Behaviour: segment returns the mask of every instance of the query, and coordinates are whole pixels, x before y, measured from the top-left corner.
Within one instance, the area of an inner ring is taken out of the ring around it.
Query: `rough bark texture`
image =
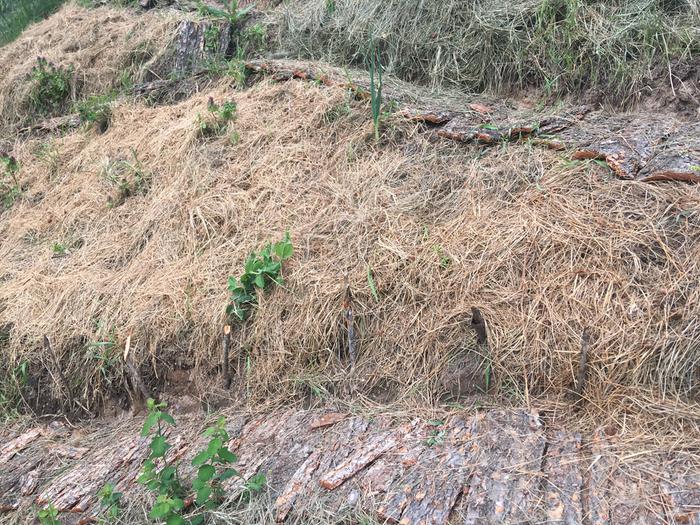
[[[500,410],[452,416],[443,422],[396,422],[390,415],[368,419],[315,411],[290,410],[252,418],[228,414],[228,429],[233,438],[230,448],[240,456],[237,467],[245,479],[265,471],[275,503],[276,520],[306,519],[310,501],[323,501],[327,512],[339,514],[367,513],[385,522],[412,525],[524,523],[552,523],[569,525],[627,523],[638,524],[700,523],[700,470],[681,455],[664,452],[637,455],[635,450],[621,449],[614,436],[602,429],[589,439],[563,431],[545,431],[536,412]],[[0,428],[6,439],[0,450],[0,522],[29,523],[34,518],[31,506],[53,503],[59,510],[64,524],[88,523],[100,514],[96,494],[107,481],[115,484],[127,504],[141,504],[150,498],[135,481],[148,451],[148,440],[138,437],[143,418],[127,418],[75,429],[58,423],[30,428]],[[172,446],[168,456],[179,459],[184,479],[194,473],[189,461],[207,443],[201,435],[205,422],[200,417],[180,416],[168,439]],[[225,488],[232,493],[241,490],[243,481],[234,479]],[[625,457],[638,458],[635,464],[625,461]]]

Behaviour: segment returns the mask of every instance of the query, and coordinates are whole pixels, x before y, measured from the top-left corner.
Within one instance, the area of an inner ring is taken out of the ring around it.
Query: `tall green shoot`
[[[382,80],[383,70],[380,54],[375,42],[373,41],[370,50],[369,68],[370,78],[370,85],[371,107],[373,122],[375,141],[379,143],[380,137],[380,133],[379,129],[381,112],[382,98],[382,90],[383,84]]]

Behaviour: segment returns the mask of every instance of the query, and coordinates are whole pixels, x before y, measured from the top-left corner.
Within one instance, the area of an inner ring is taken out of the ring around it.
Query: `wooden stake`
[[[229,366],[230,341],[231,335],[231,325],[224,325],[223,350],[223,361],[222,365],[223,375],[223,386],[226,390],[230,388],[231,380]]]
[[[584,392],[587,373],[588,358],[588,354],[590,347],[591,337],[589,328],[587,326],[583,331],[581,341],[581,347],[579,364],[575,389],[575,404],[578,409],[583,402],[584,398]]]

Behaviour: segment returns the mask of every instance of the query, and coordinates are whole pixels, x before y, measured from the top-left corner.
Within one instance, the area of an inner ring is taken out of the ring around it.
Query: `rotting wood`
[[[350,362],[351,368],[354,368],[357,358],[356,340],[355,333],[353,315],[353,298],[347,275],[346,274],[345,281],[346,281],[345,292],[343,303],[343,315],[347,337],[347,351]]]
[[[478,344],[485,344],[487,341],[487,335],[486,324],[480,310],[475,307],[471,307],[472,315],[470,326],[475,333]]]
[[[547,523],[566,525],[582,525],[582,502],[583,480],[581,473],[581,459],[580,455],[581,435],[564,432],[560,430],[555,432],[549,440],[544,469],[545,496],[546,500]]]
[[[18,134],[45,133],[52,133],[76,128],[82,123],[78,114],[70,114],[68,115],[60,116],[45,120],[19,130]]]
[[[131,336],[128,336],[124,354],[124,360],[130,385],[129,393],[132,399],[133,410],[134,414],[138,413],[143,407],[145,402],[150,396],[148,391],[141,377],[141,375],[135,363],[133,352],[130,352],[130,346]]]

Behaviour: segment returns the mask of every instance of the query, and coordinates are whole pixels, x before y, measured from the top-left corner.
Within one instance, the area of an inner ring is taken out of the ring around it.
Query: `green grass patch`
[[[503,0],[487,2],[424,0],[408,0],[397,7],[397,2],[377,2],[373,0],[311,0],[290,3],[283,17],[281,38],[287,48],[298,55],[337,63],[361,65],[377,45],[381,62],[387,71],[403,79],[434,85],[453,85],[472,92],[499,91],[538,86],[551,95],[578,93],[591,89],[604,91],[610,99],[625,102],[639,95],[656,68],[663,73],[675,59],[689,59],[700,54],[700,4],[695,0]]]
[[[55,12],[66,0],[0,0],[0,46],[6,45],[16,39],[29,24],[43,19]]]

